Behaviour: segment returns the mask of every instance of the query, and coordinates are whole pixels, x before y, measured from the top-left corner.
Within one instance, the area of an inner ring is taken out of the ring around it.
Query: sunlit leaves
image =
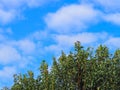
[[[120,90],[120,51],[119,49],[115,51],[115,52],[113,55],[109,53],[109,49],[105,46],[100,45],[94,52],[94,49],[89,47],[85,49],[80,43],[78,40],[75,44],[75,49],[74,51],[69,53],[70,54],[66,54],[62,51],[61,55],[58,59],[54,58],[53,59],[53,63],[51,66],[51,70],[48,70],[48,65],[44,60],[41,64],[39,69],[40,73],[37,78],[34,78],[34,74],[32,71],[28,71],[28,72],[29,73],[25,74],[14,75],[14,84],[11,89],[14,90]]]

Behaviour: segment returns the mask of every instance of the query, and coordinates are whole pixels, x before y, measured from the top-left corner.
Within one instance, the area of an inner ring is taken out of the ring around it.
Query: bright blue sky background
[[[13,74],[18,73],[24,73],[28,70],[32,70],[36,73],[38,72],[38,68],[40,64],[40,63],[43,59],[47,60],[47,61],[50,65],[52,61],[52,57],[54,56],[58,57],[62,49],[66,52],[70,51],[73,46],[75,41],[79,41],[85,46],[92,46],[96,47],[100,44],[102,44],[107,45],[110,49],[111,50],[115,50],[116,48],[120,48],[120,32],[119,34],[120,26],[120,0],[0,0],[0,88],[4,86],[11,86],[13,83],[13,77],[12,79]]]

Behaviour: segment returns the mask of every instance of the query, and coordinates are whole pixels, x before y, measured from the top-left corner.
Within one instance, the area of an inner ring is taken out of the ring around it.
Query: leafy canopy
[[[109,49],[105,46],[101,45],[95,50],[94,49],[89,47],[86,49],[82,46],[81,46],[80,42],[76,42],[75,45],[75,50],[66,55],[63,51],[60,56],[59,59],[53,58],[53,62],[51,70],[48,70],[48,65],[44,60],[41,64],[39,68],[40,74],[37,78],[34,78],[34,74],[32,71],[28,71],[28,73],[26,74],[18,74],[20,75],[15,74],[14,77],[14,83],[12,87],[11,86],[11,90],[120,90],[120,51],[119,49],[115,51],[115,52],[113,55],[109,53]]]

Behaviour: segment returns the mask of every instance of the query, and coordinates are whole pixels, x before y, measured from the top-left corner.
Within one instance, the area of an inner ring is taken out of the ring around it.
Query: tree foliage
[[[76,42],[75,45],[75,50],[66,55],[63,51],[60,56],[59,59],[53,58],[53,63],[51,67],[51,70],[48,70],[48,65],[44,60],[41,64],[39,68],[40,74],[37,78],[34,78],[34,74],[32,71],[28,71],[28,72],[29,73],[25,74],[14,75],[14,84],[11,88],[11,90],[120,90],[120,51],[119,49],[115,51],[115,52],[113,55],[109,53],[109,49],[105,46],[100,45],[95,51],[94,49],[89,47],[86,49],[82,46],[81,46],[80,42]]]

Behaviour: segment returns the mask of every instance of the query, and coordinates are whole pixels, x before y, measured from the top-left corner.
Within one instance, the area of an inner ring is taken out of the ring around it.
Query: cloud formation
[[[116,12],[120,11],[120,6],[119,8],[120,4],[120,0],[80,0],[81,3],[90,4],[94,5],[93,6],[101,8],[101,9],[107,13],[108,12]]]
[[[119,20],[120,12],[120,0],[81,0],[81,2],[80,0],[81,4],[85,4],[89,5],[89,4],[93,6],[94,8],[95,9],[96,8],[99,12],[103,13],[100,15],[101,19],[100,22],[105,21],[105,22],[109,22],[116,25],[120,25],[120,18]]]
[[[90,25],[92,20],[94,24],[97,20],[98,19],[99,19],[100,12],[94,9],[93,8],[93,7],[89,5],[84,5],[74,4],[72,5],[64,6],[58,10],[54,13],[49,13],[45,18],[46,23],[49,29],[55,32],[62,33],[70,33],[83,31],[84,29],[88,27],[89,23]]]
[[[104,17],[104,18],[106,21],[114,24],[120,26],[120,20],[119,16],[120,18],[120,13],[116,13],[112,14],[109,14],[105,16]]]
[[[100,5],[106,10],[110,12],[110,11],[114,12],[118,12],[120,9],[120,0],[92,0],[95,2]]]
[[[45,51],[49,51],[53,52],[54,49],[55,54],[58,55],[60,54],[61,50],[68,51],[69,53],[69,51],[73,46],[76,41],[79,41],[83,44],[81,45],[88,46],[88,45],[95,46],[99,44],[97,43],[104,43],[105,42],[107,38],[109,38],[108,34],[104,32],[94,33],[90,32],[92,33],[88,32],[90,33],[86,32],[82,32],[84,33],[80,33],[71,35],[70,34],[64,35],[65,34],[57,35],[53,35],[53,40],[57,43],[53,44],[49,45],[50,46],[45,47]]]
[[[1,79],[0,84],[0,89],[3,88],[3,83],[5,87],[5,84],[7,84],[11,82],[12,84],[12,79],[9,78],[13,77],[13,73],[14,75],[17,71],[15,67],[5,66],[7,67],[5,67],[2,69],[0,69],[0,81]],[[7,79],[7,83],[6,81]]]
[[[24,16],[22,12],[28,8],[35,8],[41,6],[42,6],[47,3],[53,2],[56,0],[43,1],[45,0],[0,0],[0,22],[1,24],[0,25],[5,25],[13,21],[21,19],[21,17],[25,17]]]
[[[21,58],[21,56],[18,51],[14,48],[9,46],[1,45],[0,48],[0,63],[3,64],[7,64],[13,62],[18,62],[15,60],[20,60]]]
[[[106,45],[110,47],[110,48],[114,50],[118,48],[120,48],[120,44],[119,40],[120,42],[120,37],[110,37],[105,43]]]
[[[37,55],[38,54],[39,54],[37,50],[39,50],[37,43],[33,40],[35,40],[34,36],[31,40],[31,37],[29,35],[23,38],[18,40],[13,40],[15,39],[8,38],[9,36],[10,35],[6,36],[5,32],[6,33],[10,34],[12,31],[10,29],[6,30],[2,30],[1,28],[0,33],[1,37],[2,37],[0,41],[1,42],[0,45],[0,77],[1,83],[0,81],[0,86],[3,86],[3,84],[9,85],[12,84],[13,74],[15,74],[19,72],[25,68],[27,69],[31,67],[28,66],[34,67],[33,70],[36,69],[34,65],[33,66],[33,62],[35,65],[36,61],[35,59]],[[8,84],[8,80],[10,81]],[[35,53],[36,51],[36,55]],[[1,67],[2,65],[2,69]]]
[[[7,10],[9,11],[1,9],[0,10],[0,23],[3,25],[8,23],[15,19],[16,15],[17,15],[16,12],[17,11],[11,10]]]

